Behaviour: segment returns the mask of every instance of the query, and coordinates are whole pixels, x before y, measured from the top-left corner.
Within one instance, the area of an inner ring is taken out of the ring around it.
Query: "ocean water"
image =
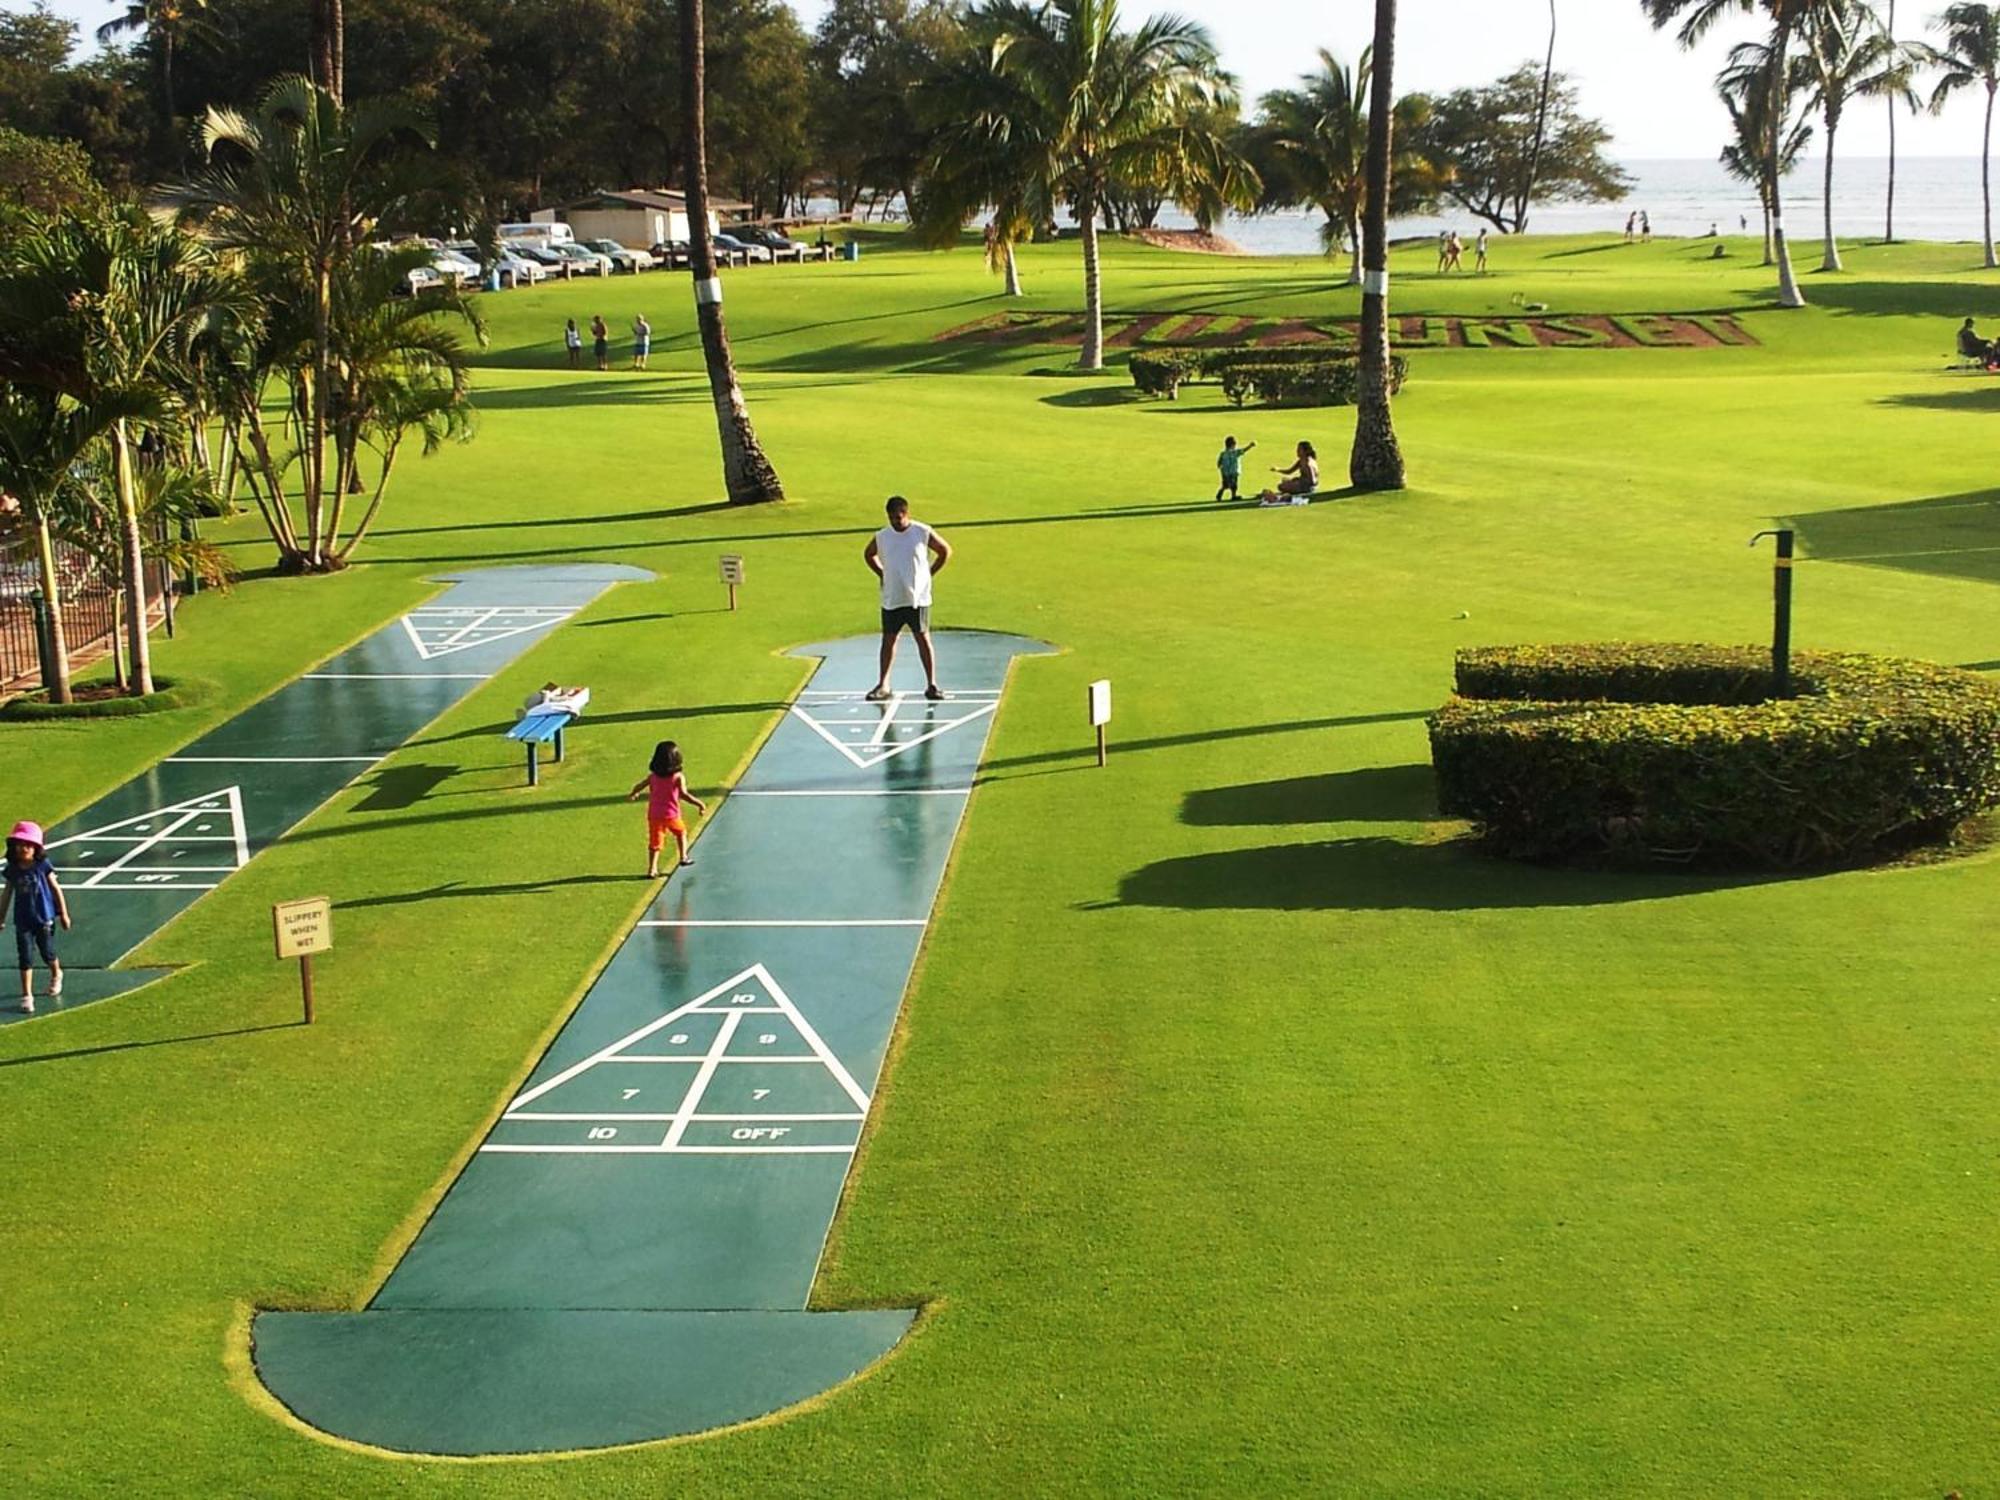
[[[1627,198],[1615,203],[1541,205],[1530,209],[1529,233],[1565,234],[1598,232],[1621,233],[1628,212],[1645,210],[1656,235],[1699,236],[1715,227],[1725,234],[1762,232],[1755,194],[1711,160],[1637,160],[1622,164],[1635,185]],[[1899,239],[1978,242],[1981,232],[1980,161],[1975,157],[1902,157],[1897,168],[1896,232]],[[1878,238],[1883,234],[1887,158],[1837,158],[1833,207],[1836,233],[1844,238]],[[1273,256],[1317,253],[1321,218],[1316,213],[1281,212],[1249,217],[1230,215],[1219,232],[1253,253]],[[1788,231],[1795,245],[1817,241],[1822,234],[1821,161],[1812,157],[1786,179],[1784,196]],[[1466,212],[1394,220],[1391,237],[1430,236],[1453,227],[1469,242],[1483,222]],[[1161,213],[1161,227],[1189,228],[1193,222],[1173,208]]]

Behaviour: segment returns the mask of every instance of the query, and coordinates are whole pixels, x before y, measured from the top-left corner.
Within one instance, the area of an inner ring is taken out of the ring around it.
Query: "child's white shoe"
[[[60,996],[63,990],[64,974],[59,971],[53,978],[50,991],[51,996]]]
[[[35,1009],[34,1002],[32,997],[24,997],[21,1004],[20,1009],[24,1014],[33,1014]]]

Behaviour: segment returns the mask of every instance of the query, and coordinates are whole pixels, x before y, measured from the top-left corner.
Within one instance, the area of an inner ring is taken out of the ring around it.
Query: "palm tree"
[[[144,32],[156,45],[160,64],[162,101],[167,131],[174,142],[177,159],[180,151],[173,68],[177,47],[206,27],[209,0],[131,0],[122,13],[97,28],[97,41],[109,45],[128,33]]]
[[[690,243],[690,267],[703,352],[718,421],[726,494],[732,504],[782,500],[785,496],[777,474],[758,442],[737,377],[722,309],[722,281],[718,278],[710,230],[705,131],[705,72],[703,0],[680,0],[682,53],[681,76],[684,109],[685,185]]]
[[[919,89],[915,109],[931,136],[912,212],[912,229],[920,244],[944,250],[957,242],[970,218],[991,208],[990,229],[986,241],[989,269],[1004,273],[1006,296],[1023,296],[1016,250],[1054,217],[1049,193],[1056,176],[1054,144],[1046,123],[1016,79],[992,67],[989,44],[947,66]]]
[[[1361,228],[1365,198],[1372,52],[1365,48],[1351,70],[1328,50],[1321,49],[1319,71],[1301,76],[1299,88],[1269,92],[1258,102],[1261,120],[1251,139],[1264,184],[1259,206],[1266,209],[1312,204],[1324,215],[1320,238],[1328,256],[1346,247],[1352,253],[1347,285],[1359,286],[1362,281]],[[1425,104],[1414,96],[1396,102],[1395,121],[1399,141],[1421,121]],[[1422,159],[1414,152],[1397,147],[1392,190],[1423,172]]]
[[[1788,65],[1790,43],[1808,9],[1824,0],[1641,0],[1647,15],[1658,29],[1680,20],[1678,38],[1683,48],[1695,47],[1717,21],[1731,13],[1763,13],[1771,22],[1767,87],[1772,97],[1765,110],[1763,152],[1767,172],[1775,184],[1779,180],[1780,124],[1786,113],[1784,98],[1791,80]],[[1806,305],[1792,266],[1783,215],[1782,193],[1773,191],[1770,211],[1772,248],[1779,275],[1779,304],[1788,308]]]
[[[415,185],[381,169],[383,156],[403,137],[429,138],[419,117],[396,101],[365,101],[348,110],[308,79],[293,74],[273,82],[252,115],[210,108],[200,134],[209,164],[188,179],[163,191],[162,203],[199,224],[219,246],[248,256],[265,286],[267,302],[294,302],[309,313],[301,356],[295,369],[305,430],[300,453],[307,535],[304,549],[281,564],[315,572],[338,565],[327,545],[324,509],[333,489],[327,458],[334,373],[334,286],[373,224],[393,214]]]
[[[1363,218],[1364,276],[1358,354],[1357,421],[1350,459],[1350,483],[1364,491],[1404,488],[1406,481],[1404,462],[1394,429],[1391,408],[1388,326],[1387,232],[1394,153],[1393,79],[1396,32],[1396,0],[1375,0],[1375,29],[1372,49],[1366,189]]]
[[[134,210],[94,217],[70,216],[30,231],[0,265],[0,379],[48,391],[83,412],[77,421],[94,425],[108,438],[114,489],[123,540],[121,573],[131,652],[131,691],[143,695],[153,691],[144,600],[143,546],[137,504],[134,423],[170,418],[167,369],[183,357],[186,346],[216,310],[236,306],[241,287],[220,269],[205,245]]]
[[[1840,271],[1842,267],[1833,222],[1833,183],[1837,134],[1847,102],[1853,97],[1892,96],[1900,92],[1912,107],[1916,101],[1908,82],[1901,51],[1865,0],[1821,0],[1807,13],[1801,28],[1802,51],[1797,66],[1798,81],[1812,104],[1820,110],[1825,126],[1823,159],[1824,271]]]
[[[1086,311],[1080,366],[1089,371],[1103,368],[1103,348],[1099,216],[1121,185],[1164,182],[1171,177],[1172,163],[1221,148],[1221,143],[1201,143],[1200,111],[1233,103],[1233,92],[1218,70],[1216,50],[1204,29],[1177,17],[1152,17],[1130,33],[1120,30],[1118,0],[992,0],[967,22],[975,36],[990,36],[993,65],[1017,81],[1049,141],[1052,176],[1041,195],[1068,203],[1079,226],[1083,251]]]
[[[1984,266],[1990,269],[2000,266],[1994,245],[1990,164],[1992,128],[1996,95],[2000,90],[2000,10],[1985,3],[1957,3],[1949,6],[1932,24],[1944,33],[1943,45],[1929,51],[1929,60],[1943,72],[1931,92],[1930,107],[1934,113],[1940,111],[1954,94],[1977,83],[1984,88],[1986,99],[1982,144],[1982,182]]]
[[[1764,265],[1775,264],[1772,230],[1773,203],[1779,189],[1813,137],[1813,128],[1805,112],[1793,110],[1794,96],[1788,91],[1784,96],[1785,117],[1779,134],[1780,146],[1775,178],[1766,149],[1769,134],[1765,121],[1774,98],[1768,86],[1769,51],[1764,43],[1745,42],[1732,49],[1729,63],[1716,79],[1718,94],[1731,119],[1733,138],[1720,152],[1720,160],[1731,176],[1754,186],[1763,215]]]

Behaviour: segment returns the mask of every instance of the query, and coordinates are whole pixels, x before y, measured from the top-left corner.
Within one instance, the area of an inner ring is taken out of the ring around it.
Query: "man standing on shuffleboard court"
[[[947,566],[953,548],[929,526],[910,519],[908,501],[900,495],[890,497],[885,506],[889,523],[871,538],[864,552],[865,562],[881,581],[881,619],[880,678],[866,696],[872,702],[890,698],[889,680],[902,629],[911,630],[927,677],[926,700],[941,701],[947,697],[939,685],[929,623],[933,576]]]

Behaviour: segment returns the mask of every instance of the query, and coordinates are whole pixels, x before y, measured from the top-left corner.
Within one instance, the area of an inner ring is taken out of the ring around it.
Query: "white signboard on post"
[[[1109,680],[1097,680],[1088,685],[1089,716],[1091,727],[1102,727],[1109,724],[1112,715],[1111,702],[1111,684]]]

